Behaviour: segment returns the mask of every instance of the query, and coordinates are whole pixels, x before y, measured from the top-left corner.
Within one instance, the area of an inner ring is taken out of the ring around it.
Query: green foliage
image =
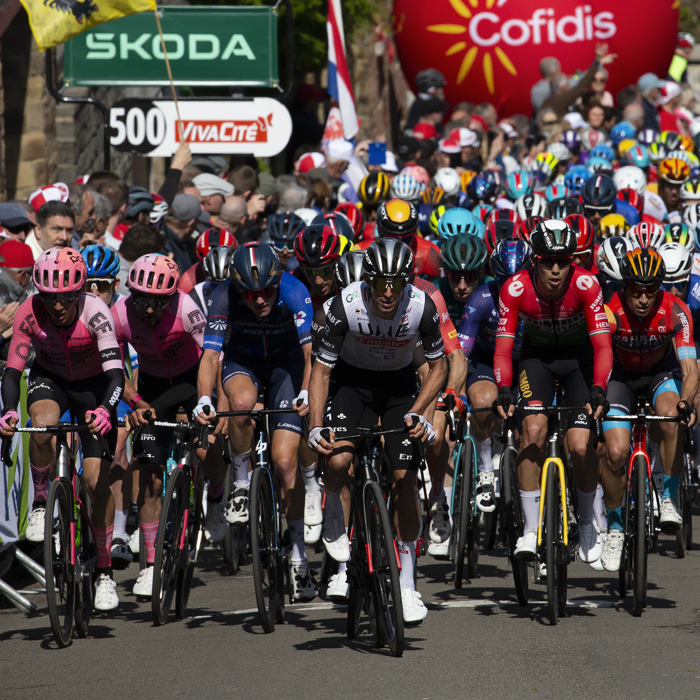
[[[681,5],[679,13],[679,32],[687,32],[693,35],[696,39],[700,39],[700,21],[698,17],[700,13],[700,0],[681,0]]]

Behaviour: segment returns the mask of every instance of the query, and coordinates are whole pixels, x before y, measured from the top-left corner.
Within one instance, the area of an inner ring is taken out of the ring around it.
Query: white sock
[[[343,562],[338,564],[338,573],[342,573],[347,571],[347,562]]]
[[[494,467],[492,459],[492,440],[490,437],[482,442],[475,440],[478,458],[478,462],[479,472],[494,472]]]
[[[233,463],[235,475],[234,488],[249,488],[250,484],[250,475],[249,468],[251,457],[251,450],[243,454],[233,454]]]
[[[532,531],[537,532],[539,519],[540,489],[533,491],[526,491],[520,490],[521,502],[525,521],[524,528],[524,533]]]
[[[321,488],[315,476],[316,466],[316,462],[308,467],[300,466],[300,468],[305,488],[305,492],[314,494],[321,493]]]
[[[288,521],[289,528],[292,544],[292,553],[291,560],[293,564],[306,563],[308,560],[305,552],[304,539],[304,522],[303,518],[298,520],[292,520]]]
[[[325,515],[329,518],[337,518],[344,522],[344,517],[342,503],[340,495],[340,490],[336,492],[332,492],[325,488],[325,502],[324,506],[325,510]]]
[[[591,523],[595,519],[594,502],[596,497],[597,489],[591,492],[584,492],[577,488],[578,500],[578,517],[580,521]]]
[[[414,574],[416,554],[416,541],[409,542],[397,541],[399,555],[399,559],[401,564],[400,579],[400,586],[402,590],[405,589],[415,590]]]
[[[126,524],[128,512],[128,508],[125,510],[121,510],[115,509],[114,518],[114,522],[113,539],[121,539],[126,542],[127,538],[126,529]]]
[[[607,520],[605,510],[603,486],[599,483],[597,486],[594,504],[594,514],[597,525],[600,532],[607,532]]]

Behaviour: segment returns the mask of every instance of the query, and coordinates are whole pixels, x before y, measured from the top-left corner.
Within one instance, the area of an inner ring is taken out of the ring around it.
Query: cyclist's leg
[[[127,430],[121,426],[118,430],[116,447],[114,453],[114,460],[110,469],[110,485],[114,501],[114,528],[111,552],[112,563],[115,568],[126,568],[133,560],[133,555],[127,545],[126,523],[131,502],[132,484],[132,470],[127,458],[126,452]],[[128,405],[121,401],[117,408],[118,420],[123,421],[128,411]]]

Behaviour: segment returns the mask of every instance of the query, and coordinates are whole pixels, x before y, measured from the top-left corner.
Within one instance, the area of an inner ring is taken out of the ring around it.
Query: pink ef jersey
[[[125,342],[129,342],[134,348],[138,356],[139,370],[151,376],[172,378],[188,370],[197,363],[202,353],[202,345],[207,318],[193,299],[180,290],[172,300],[159,324],[154,327],[149,327],[138,317],[131,296],[121,297],[111,309],[115,324],[117,340],[123,352]]]
[[[123,365],[110,310],[98,296],[83,292],[77,300],[77,316],[72,325],[66,328],[57,328],[49,319],[44,305],[36,294],[21,304],[14,318],[12,339],[8,353],[7,367],[22,371],[25,366],[30,346],[34,347],[38,364],[54,374],[69,381],[90,378],[112,369],[121,369]]]

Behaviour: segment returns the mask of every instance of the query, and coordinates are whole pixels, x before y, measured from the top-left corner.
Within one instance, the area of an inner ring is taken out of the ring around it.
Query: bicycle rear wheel
[[[236,575],[240,570],[240,559],[241,555],[240,548],[244,546],[242,539],[243,529],[229,524],[227,534],[222,542],[222,550],[226,571],[228,575]]]
[[[204,478],[202,469],[198,469],[197,482],[193,489],[190,481],[191,477],[187,481],[189,485],[188,492],[188,505],[189,509],[185,545],[181,553],[178,576],[176,599],[176,617],[180,619],[184,617],[189,599],[192,581],[197,559],[203,536],[202,527],[203,512],[202,501],[204,490]]]
[[[521,561],[513,555],[517,540],[522,535],[524,528],[524,520],[521,505],[514,458],[517,452],[510,447],[506,447],[501,462],[501,473],[502,477],[501,490],[501,497],[507,553],[511,567],[518,601],[521,606],[527,605],[529,596],[528,583],[528,568],[526,563]]]
[[[403,613],[396,548],[388,513],[380,486],[375,482],[369,482],[364,485],[364,503],[368,541],[372,558],[373,578],[377,620],[381,625],[391,654],[396,657],[402,656],[404,647],[404,628]]]
[[[249,502],[250,506],[251,550],[255,593],[257,606],[263,630],[267,633],[273,632],[275,625],[278,590],[275,538],[275,517],[269,480],[266,471],[261,468],[255,468],[252,473]]]
[[[650,516],[651,502],[651,494],[649,487],[654,488],[653,483],[648,486],[645,459],[640,456],[635,459],[634,472],[634,491],[635,503],[633,560],[633,616],[641,616],[643,609],[646,605],[647,589],[647,574],[648,536],[647,529]]]
[[[166,622],[177,586],[181,555],[180,544],[183,532],[185,513],[188,507],[189,495],[186,478],[181,468],[177,467],[172,470],[168,478],[165,493],[162,499],[160,519],[156,539],[152,597],[152,612],[154,624],[160,626]]]
[[[87,518],[81,508],[79,519],[80,525],[79,536],[76,532],[76,601],[74,618],[76,632],[81,639],[87,637],[90,618],[92,613],[93,607],[94,563],[84,570],[85,563],[96,555],[96,546],[91,540],[91,533]],[[80,498],[86,509],[89,502],[84,488],[80,488]]]
[[[44,563],[46,578],[46,589],[49,618],[54,637],[58,646],[64,648],[70,644],[73,628],[76,587],[75,567],[71,562],[71,524],[73,517],[73,501],[72,488],[66,479],[54,479],[49,488],[46,505],[44,544]]]
[[[545,541],[547,576],[547,596],[548,618],[551,625],[557,625],[560,607],[559,577],[558,556],[558,541],[561,524],[559,481],[558,470],[550,463],[547,475],[545,503]]]

